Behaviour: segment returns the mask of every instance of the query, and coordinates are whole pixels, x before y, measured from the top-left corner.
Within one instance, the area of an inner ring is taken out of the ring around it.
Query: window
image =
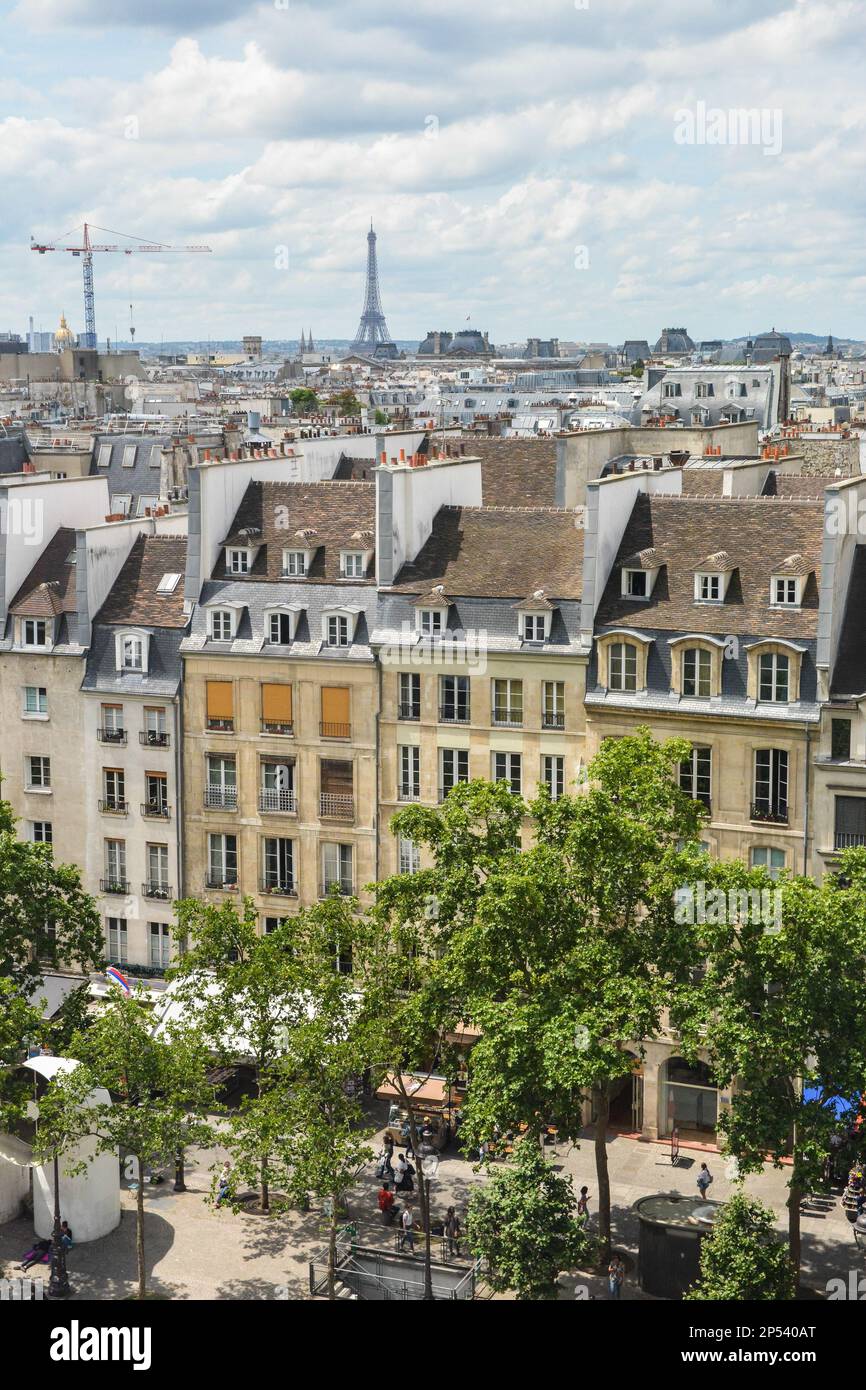
[[[206,686],[206,729],[213,731],[229,732],[234,730],[233,703],[233,687],[230,681],[207,681]]]
[[[296,809],[294,784],[295,762],[282,763],[275,760],[267,759],[260,763],[260,792],[259,809],[266,812],[293,813]]]
[[[156,592],[161,595],[168,595],[173,593],[177,587],[182,577],[180,573],[174,572],[164,573],[158,584]]]
[[[521,726],[523,721],[522,680],[509,679],[493,679],[492,684],[492,721],[494,725]]]
[[[250,567],[250,551],[245,548],[226,548],[226,569],[229,574],[248,574]]]
[[[320,759],[320,815],[325,818],[349,821],[354,820],[354,780],[353,763],[347,759]]]
[[[542,727],[549,729],[563,729],[565,725],[564,702],[564,682],[554,681],[543,681],[542,686]]]
[[[754,776],[754,800],[752,808],[752,819],[767,820],[779,823],[788,823],[788,781],[789,759],[787,751],[778,749],[758,749],[755,753]]]
[[[461,676],[442,676],[440,680],[440,702],[439,717],[441,722],[469,722],[470,714],[470,692],[469,677]]]
[[[509,784],[511,791],[519,795],[521,791],[522,782],[521,773],[521,755],[517,753],[494,752],[491,756],[493,781],[504,781]]]
[[[238,881],[237,840],[236,835],[218,833],[209,835],[209,867],[207,883],[208,887],[236,887]]]
[[[834,850],[839,850],[866,845],[866,797],[836,796],[835,804]]]
[[[687,697],[709,698],[711,694],[711,653],[703,648],[688,648],[683,651],[682,682],[682,696]]]
[[[529,642],[544,642],[546,635],[546,615],[526,613],[522,615],[523,621],[523,628],[522,632],[523,640]]]
[[[695,397],[698,399],[714,398],[714,387],[712,383],[696,383],[695,390]]]
[[[144,707],[144,729],[141,739],[142,743],[149,746],[160,747],[168,747],[168,734],[166,728],[166,712],[164,707]]]
[[[399,771],[398,798],[402,800],[418,800],[420,796],[420,748],[416,745],[399,745],[398,750],[398,767]]]
[[[105,839],[105,866],[106,878],[102,885],[102,891],[110,893],[127,893],[129,887],[126,876],[126,848],[125,841],[120,839]]]
[[[772,595],[771,602],[775,606],[797,607],[800,602],[800,579],[775,576],[772,581]]]
[[[154,968],[164,968],[169,965],[170,957],[170,929],[167,924],[151,922],[148,925],[149,947],[149,965]]]
[[[759,687],[758,700],[785,704],[789,698],[789,659],[787,655],[779,653],[762,653],[759,659]]]
[[[564,757],[557,755],[544,755],[541,760],[542,783],[548,788],[552,800],[558,800],[564,793]]]
[[[110,917],[106,918],[107,924],[107,946],[109,961],[119,964],[125,964],[127,960],[127,925],[125,917]]]
[[[121,466],[124,468],[130,468],[134,467],[137,449],[137,445],[126,445],[123,449]]]
[[[53,844],[53,830],[52,823],[47,821],[32,821],[32,839],[34,843]]]
[[[24,686],[24,704],[23,711],[25,715],[34,717],[47,716],[47,691],[45,687]]]
[[[207,756],[207,782],[205,790],[205,807],[234,810],[237,806],[236,760],[233,755],[227,756],[211,754]]]
[[[677,398],[682,396],[682,387],[680,383],[664,382],[662,389],[662,394],[664,398]]]
[[[277,930],[284,925],[288,918],[281,916],[269,916],[263,917],[263,934],[268,935]]]
[[[100,443],[99,448],[97,462],[97,467],[106,467],[110,466],[112,450],[112,443]]]
[[[761,867],[765,868],[772,879],[777,879],[781,871],[785,868],[786,856],[784,850],[768,847],[754,847],[751,852],[751,865],[756,868]]]
[[[282,561],[282,577],[302,577],[306,575],[306,553],[301,550],[284,550]]]
[[[143,670],[143,642],[141,638],[133,635],[127,635],[120,638],[121,666],[122,670]]]
[[[459,783],[465,783],[469,781],[469,749],[439,749],[439,790],[440,799],[444,799],[452,788]]]
[[[125,794],[125,775],[122,769],[105,768],[103,772],[103,801],[102,810],[119,813],[125,813],[127,809]]]
[[[132,498],[132,494],[112,494],[110,500],[111,516],[118,516],[127,517],[131,508]]]
[[[851,759],[851,731],[852,721],[848,719],[835,719],[831,719],[831,759],[847,761]]]
[[[335,886],[341,894],[350,895],[353,891],[353,849],[351,844],[325,843],[322,846],[322,894],[327,895]]]
[[[349,738],[351,733],[350,714],[350,692],[349,688],[333,687],[321,687],[321,721],[320,732],[323,737],[338,738]]]
[[[29,755],[26,759],[25,765],[26,789],[30,790],[45,791],[51,789],[51,775],[50,758],[39,755]]]
[[[168,818],[169,812],[167,790],[167,775],[162,773],[145,772],[145,790],[146,800],[142,807],[142,813],[147,816],[164,818]]]
[[[47,621],[43,619],[24,619],[21,626],[22,638],[22,645],[26,647],[44,647],[47,643]]]
[[[283,837],[268,837],[263,840],[263,878],[262,891],[286,894],[295,894],[293,841]]]
[[[364,552],[344,552],[341,557],[341,576],[345,578],[364,578],[366,571],[366,561]]]
[[[419,609],[418,613],[420,630],[422,634],[431,636],[439,634],[443,631],[444,625],[445,609]]]
[[[329,614],[327,618],[326,626],[327,640],[327,645],[334,647],[347,647],[349,643],[349,621],[347,617],[339,614]]]
[[[124,744],[126,740],[126,734],[123,717],[123,706],[114,704],[102,704],[100,710],[100,725],[98,733],[99,741],[106,743]]]
[[[412,673],[401,673],[399,679],[399,719],[416,720],[420,718],[420,675]]]
[[[700,573],[695,576],[695,600],[703,602],[720,602],[723,596],[721,575],[717,573]]]
[[[292,641],[292,615],[284,612],[269,612],[268,617],[268,639],[270,644],[279,645],[289,645]]]
[[[262,728],[264,732],[279,734],[291,734],[293,730],[293,704],[291,683],[270,683],[264,682],[261,688],[262,710]]]
[[[410,839],[400,836],[398,846],[399,870],[400,874],[410,874],[419,872],[421,867],[420,848]]]
[[[711,776],[712,756],[710,747],[694,746],[689,757],[680,763],[679,778],[680,787],[693,799],[700,802],[709,810],[711,805]]]
[[[637,691],[637,648],[631,643],[614,642],[608,647],[608,688],[612,690],[627,691]]]
[[[624,596],[642,599],[648,597],[647,572],[643,570],[624,570],[623,574]]]
[[[225,609],[213,609],[210,614],[210,636],[213,641],[228,641],[233,639],[233,615],[231,610]]]
[[[147,880],[142,889],[146,897],[168,900],[171,895],[168,879],[169,865],[167,844],[147,844],[146,849]]]

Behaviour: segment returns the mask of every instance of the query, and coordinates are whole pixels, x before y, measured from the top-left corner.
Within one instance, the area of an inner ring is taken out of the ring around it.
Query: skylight
[[[174,592],[181,578],[181,573],[166,573],[162,577],[158,584],[156,592],[159,594],[170,594]]]

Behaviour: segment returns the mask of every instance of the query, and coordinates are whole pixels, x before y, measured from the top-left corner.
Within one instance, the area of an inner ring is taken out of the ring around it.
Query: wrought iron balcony
[[[170,743],[170,736],[168,732],[151,730],[144,730],[139,732],[139,741],[142,746],[158,748],[168,748]]]
[[[126,800],[114,797],[110,797],[98,800],[98,809],[100,813],[110,815],[127,816],[129,807]]]
[[[140,804],[140,809],[141,815],[145,818],[166,820],[170,820],[171,816],[170,808],[167,803],[156,801],[145,802]]]
[[[323,722],[320,723],[320,734],[322,738],[345,739],[351,738],[351,726],[349,723],[335,722]]]
[[[335,889],[343,896],[351,896],[353,892],[353,885],[351,879],[340,878],[326,879],[321,885],[320,892],[320,898],[327,898]]]
[[[401,701],[399,705],[399,712],[398,717],[402,720],[414,720],[416,721],[420,719],[420,704],[415,702],[407,702]]]
[[[446,723],[470,723],[469,707],[459,704],[444,704],[439,706],[439,721]]]
[[[834,850],[842,850],[850,848],[866,846],[866,834],[836,831],[834,835]]]
[[[261,894],[293,897],[298,896],[294,878],[279,878],[275,876],[265,875],[260,884]]]
[[[322,792],[320,796],[320,817],[346,821],[354,821],[354,796],[345,794],[326,793]]]
[[[293,734],[293,721],[285,721],[261,720],[261,732],[264,733],[284,736]]]
[[[98,741],[106,744],[125,745],[127,740],[127,731],[124,729],[101,727],[97,728],[97,735]]]
[[[207,785],[204,790],[204,804],[206,808],[232,810],[237,810],[237,787],[230,786]]]
[[[564,713],[549,712],[545,711],[542,716],[542,729],[548,729],[563,730],[565,726],[565,718]]]
[[[493,710],[491,722],[494,726],[501,727],[522,727],[523,723],[523,712],[522,708],[510,708],[500,707]]]
[[[142,893],[145,898],[163,901],[171,901],[173,897],[173,892],[171,887],[160,880],[150,880],[142,883]]]
[[[208,731],[215,732],[234,732],[234,718],[226,718],[208,717],[206,721],[206,727]]]
[[[788,824],[788,808],[786,803],[778,803],[774,806],[768,802],[762,801],[751,804],[750,819],[759,822],[784,825]]]
[[[297,800],[294,791],[262,788],[259,792],[259,811],[267,813],[295,814],[297,810]]]
[[[119,878],[100,879],[100,892],[104,894],[117,895],[125,896],[129,893],[130,885],[128,880]]]
[[[420,800],[420,785],[415,785],[407,783],[400,783],[398,786],[398,798],[400,801],[415,802]]]
[[[208,872],[206,876],[206,886],[211,889],[230,891],[238,891],[238,886],[237,871],[226,871],[226,873],[218,873]]]

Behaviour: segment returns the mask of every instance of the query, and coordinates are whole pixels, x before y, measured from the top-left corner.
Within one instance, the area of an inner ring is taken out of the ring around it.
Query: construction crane
[[[86,223],[82,227],[71,230],[84,233],[79,243],[70,244],[64,239],[73,233],[67,233],[51,242],[39,243],[31,236],[30,249],[41,255],[51,251],[66,251],[77,257],[83,257],[83,267],[85,330],[82,340],[82,347],[97,349],[93,276],[93,253],[109,252],[127,255],[141,253],[211,253],[211,247],[204,245],[174,246],[138,238]],[[91,242],[90,230],[96,230],[132,241],[136,245],[102,244]]]

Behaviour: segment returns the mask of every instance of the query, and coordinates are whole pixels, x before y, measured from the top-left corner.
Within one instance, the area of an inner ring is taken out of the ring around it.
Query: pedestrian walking
[[[586,1226],[589,1219],[589,1199],[587,1185],[580,1188],[580,1193],[577,1205],[577,1217],[578,1221],[581,1225]]]
[[[713,1177],[706,1163],[702,1161],[697,1178],[697,1185],[700,1191],[701,1197],[705,1198],[709,1187],[713,1181]]]
[[[382,1216],[383,1224],[390,1226],[394,1219],[395,1212],[394,1208],[395,1200],[394,1195],[391,1191],[389,1185],[386,1180],[378,1192],[378,1207]]]
[[[608,1270],[609,1288],[609,1297],[613,1300],[620,1300],[622,1287],[625,1275],[625,1266],[619,1255],[615,1252],[611,1259]]]
[[[462,1234],[461,1224],[454,1207],[450,1206],[447,1210],[444,1226],[444,1232],[447,1239],[449,1256],[460,1255],[460,1241]]]
[[[406,1203],[403,1210],[401,1218],[401,1230],[399,1247],[403,1251],[408,1243],[410,1253],[414,1255],[414,1214],[410,1206]]]
[[[227,1198],[229,1194],[231,1167],[231,1163],[227,1160],[224,1164],[219,1176],[217,1194],[215,1205],[218,1209]]]

